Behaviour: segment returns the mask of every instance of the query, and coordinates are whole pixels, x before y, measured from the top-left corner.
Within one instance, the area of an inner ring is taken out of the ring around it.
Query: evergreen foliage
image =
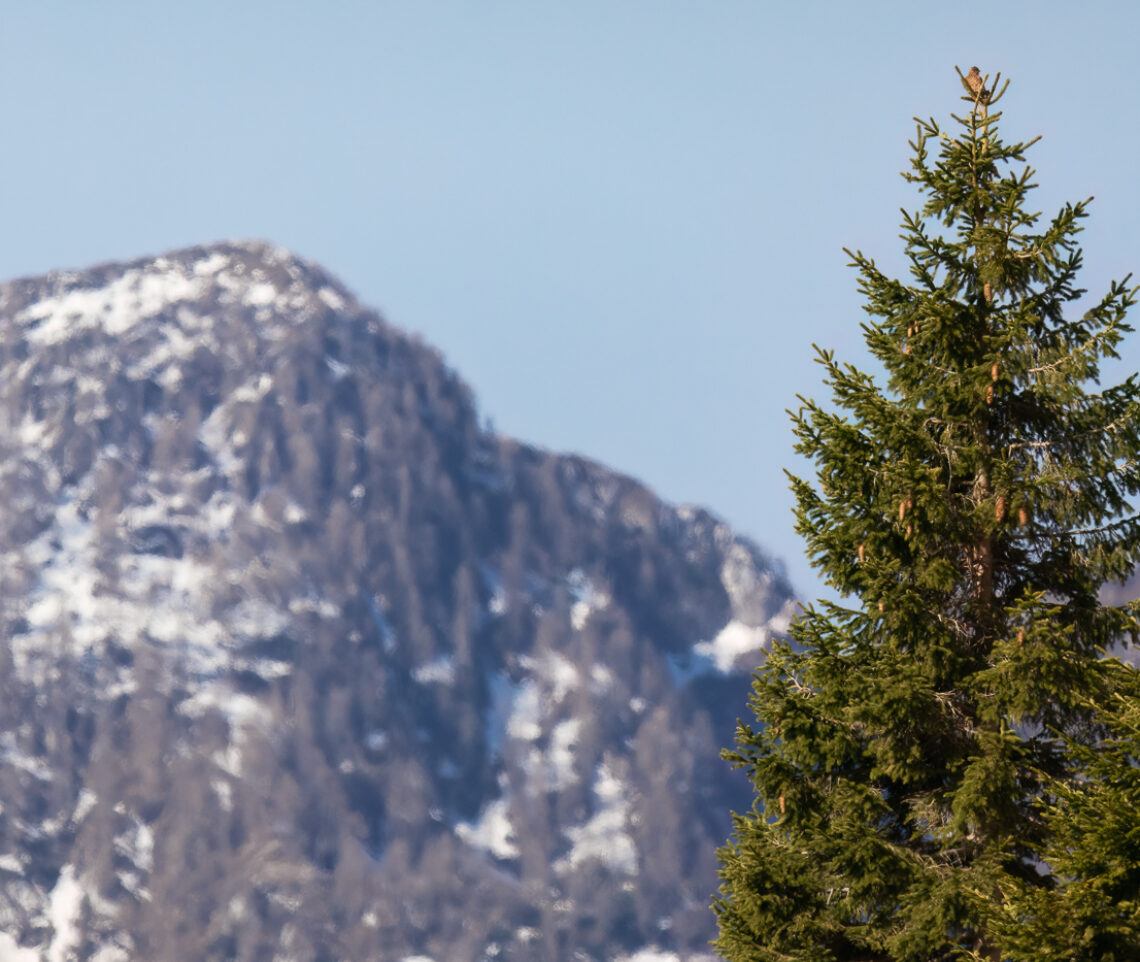
[[[1038,959],[1033,926],[1059,899],[1095,928],[1100,917],[1086,912],[1093,889],[1067,883],[1090,868],[1079,849],[1108,841],[1081,826],[1105,797],[1080,784],[1116,773],[1120,751],[1136,749],[1134,707],[1106,741],[1098,707],[1111,702],[1125,675],[1105,668],[1104,653],[1137,624],[1135,607],[1102,605],[1099,588],[1128,576],[1140,554],[1140,525],[1129,501],[1140,489],[1140,387],[1133,376],[1117,386],[1100,387],[1100,365],[1116,354],[1135,295],[1126,278],[1075,318],[1081,252],[1075,244],[1089,201],[1066,205],[1042,229],[1027,202],[1035,172],[1024,163],[1031,142],[1005,142],[994,106],[1009,85],[973,83],[959,72],[967,108],[947,131],[932,120],[919,120],[908,179],[925,196],[920,212],[902,214],[909,283],[887,276],[862,251],[851,254],[871,322],[863,324],[866,344],[885,373],[885,383],[817,348],[837,411],[803,398],[793,419],[798,451],[814,459],[818,484],[792,477],[799,530],[816,569],[849,604],[822,601],[806,610],[755,677],[751,706],[758,724],[741,724],[730,760],[747,770],[757,791],[754,812],[736,816],[734,836],[722,850],[717,949],[728,960]],[[1114,924],[1136,937],[1135,906],[1114,915]],[[1120,884],[1136,895],[1135,870]]]
[[[1140,672],[1109,659],[1101,667],[1114,677],[1115,694],[1097,710],[1107,732],[1095,749],[1079,744],[1070,744],[1084,777],[1071,783],[1055,779],[1041,805],[1049,820],[1052,835],[1044,856],[1057,877],[1055,887],[1021,885],[1007,908],[1003,927],[1006,943],[1015,956],[1041,962],[1129,962],[1140,957]]]

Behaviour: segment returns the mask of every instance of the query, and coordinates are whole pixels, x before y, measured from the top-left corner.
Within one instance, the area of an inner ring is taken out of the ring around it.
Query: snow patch
[[[244,402],[251,403],[261,400],[273,386],[273,377],[267,373],[262,373],[255,382],[243,384],[236,388],[231,395],[231,402],[236,403]]]
[[[786,634],[789,630],[794,619],[799,609],[798,603],[790,599],[779,613],[768,620],[768,626],[772,632],[780,634]]]
[[[313,614],[321,618],[330,619],[338,617],[342,612],[340,606],[325,598],[308,597],[291,599],[288,604],[289,611],[294,614]]]
[[[38,447],[43,445],[47,436],[48,422],[33,418],[32,414],[26,414],[22,420],[16,431],[17,436],[22,444],[27,447]]]
[[[130,957],[124,949],[114,945],[104,945],[96,951],[94,955],[90,957],[90,962],[130,962]]]
[[[23,771],[40,781],[46,782],[53,780],[54,772],[44,759],[29,755],[21,751],[17,742],[17,737],[15,731],[7,731],[0,734],[0,761],[6,764]]]
[[[66,962],[78,946],[80,939],[80,932],[77,924],[81,909],[83,896],[82,886],[76,878],[74,868],[70,865],[64,865],[49,898],[47,913],[53,932],[52,940],[48,948],[47,962]]]
[[[193,271],[196,276],[203,277],[212,275],[217,273],[230,263],[228,257],[220,252],[214,252],[194,264]]]
[[[273,718],[271,710],[265,703],[250,695],[236,692],[224,684],[217,683],[204,683],[196,693],[179,704],[179,711],[190,718],[199,718],[211,710],[216,711],[226,718],[231,728],[231,742],[226,750],[216,752],[213,759],[222,771],[234,777],[241,777],[241,749],[247,734],[252,731],[264,731],[269,728]]]
[[[547,689],[546,697],[554,704],[562,703],[569,692],[577,688],[580,683],[580,673],[572,661],[561,653],[550,651],[538,657],[524,656],[519,660],[522,666],[532,672],[534,676],[544,682]]]
[[[13,937],[6,933],[0,932],[0,958],[8,962],[41,962],[41,955],[37,949],[20,947]]]
[[[203,343],[203,339],[196,329],[200,324],[195,315],[185,308],[180,308],[177,313],[178,324],[164,324],[161,329],[162,340],[142,358],[131,365],[128,371],[131,377],[141,379],[154,376],[158,371],[163,384],[169,389],[175,389],[182,379],[181,372],[173,362],[190,358]],[[194,334],[187,336],[182,327],[189,327]],[[187,319],[195,319],[188,325]]]
[[[230,630],[235,635],[248,639],[269,638],[285,632],[290,625],[290,619],[279,607],[262,599],[247,597],[232,609],[229,619]]]
[[[233,807],[233,794],[232,787],[229,781],[219,778],[211,780],[211,787],[223,811],[227,812],[231,812]]]
[[[732,620],[722,629],[713,640],[699,643],[692,649],[696,655],[710,659],[718,671],[725,673],[730,672],[739,657],[767,648],[771,633],[767,627],[751,627],[738,620]]]
[[[741,541],[731,540],[726,550],[720,572],[721,580],[731,604],[732,617],[749,625],[761,625],[769,622],[774,602],[779,595],[776,575],[768,568],[759,566],[754,551]],[[717,526],[718,539],[734,539],[731,530],[724,526]],[[786,606],[781,615],[794,610],[794,606]]]
[[[114,838],[114,848],[120,854],[126,857],[141,871],[150,872],[153,867],[154,837],[152,829],[136,817],[131,816],[132,828]]]
[[[262,282],[249,285],[245,290],[244,303],[249,306],[256,307],[263,307],[272,304],[277,296],[277,289],[271,283]]]
[[[629,875],[637,874],[637,855],[635,843],[627,830],[630,817],[630,803],[625,786],[604,762],[598,766],[593,789],[598,805],[598,811],[583,825],[568,828],[565,833],[572,846],[571,851],[554,865],[556,871],[565,872],[576,868],[584,862],[595,860],[600,861],[613,871]]]
[[[453,684],[455,680],[455,666],[453,661],[450,657],[444,656],[429,663],[418,666],[412,670],[412,677],[417,683],[424,684],[435,683],[447,685]]]
[[[577,631],[581,631],[592,614],[607,607],[611,601],[610,597],[595,586],[580,568],[574,568],[567,577],[567,584],[571,594],[572,602],[570,615],[573,628]]]
[[[522,741],[534,741],[542,736],[541,722],[543,714],[539,687],[534,681],[529,681],[516,687],[511,710],[506,723],[506,731],[512,738]]]
[[[84,788],[79,791],[76,805],[72,817],[72,823],[78,825],[92,809],[95,805],[98,797],[90,789]]]
[[[343,297],[331,288],[326,286],[321,288],[318,292],[317,296],[324,304],[333,310],[339,312],[345,309],[346,303]]]
[[[234,637],[262,637],[280,632],[289,621],[286,614],[266,603],[247,600],[219,618],[211,616],[210,605],[217,576],[215,567],[188,556],[168,557],[155,554],[123,552],[117,559],[116,591],[108,593],[101,566],[107,563],[101,535],[84,505],[90,493],[81,489],[56,507],[53,525],[27,546],[25,557],[39,574],[39,582],[31,592],[23,614],[27,629],[12,639],[17,668],[24,670],[44,653],[43,636],[68,638],[75,653],[99,652],[109,638],[133,646],[141,643],[180,646],[191,656],[190,669],[210,675],[224,668],[227,648]],[[187,519],[179,514],[178,497],[157,499],[149,506],[128,512],[123,521],[162,524],[176,530],[184,530]],[[220,521],[226,505],[219,500],[192,523],[208,530]]]
[[[214,461],[221,473],[228,478],[232,478],[242,469],[244,462],[238,456],[235,449],[237,438],[233,432],[227,404],[219,404],[200,425],[198,433],[199,440],[212,453]]]
[[[203,291],[203,281],[197,277],[188,277],[178,270],[143,271],[131,269],[102,288],[73,290],[54,297],[45,298],[22,311],[15,319],[28,327],[27,338],[30,343],[45,345],[63,342],[83,330],[100,327],[112,335],[124,334],[140,322],[158,314],[174,303],[196,299]]]
[[[601,694],[611,689],[615,680],[614,672],[607,666],[596,662],[590,669],[590,683],[591,691],[595,694]]]
[[[528,760],[528,767],[532,772],[536,769],[540,769],[544,776],[545,787],[549,791],[561,791],[575,781],[574,765],[576,750],[581,728],[581,719],[574,718],[563,721],[556,725],[551,733],[548,747],[545,753],[534,750]]]
[[[459,838],[474,848],[489,852],[497,858],[505,860],[515,859],[520,855],[513,826],[509,818],[509,801],[505,798],[499,798],[487,804],[483,809],[477,822],[471,823],[457,823],[455,830]]]
[[[524,656],[519,659],[520,665],[530,673],[530,677],[517,684],[501,677],[492,683],[493,707],[491,714],[492,721],[498,723],[507,734],[520,741],[536,741],[543,733],[542,721],[552,710],[564,701],[569,692],[577,688],[581,681],[580,672],[568,658],[558,652],[547,652],[540,656]],[[488,742],[497,746],[502,739],[496,733],[488,733]]]

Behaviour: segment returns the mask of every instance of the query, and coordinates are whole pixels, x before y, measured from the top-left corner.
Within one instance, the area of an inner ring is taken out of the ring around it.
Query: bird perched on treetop
[[[968,86],[975,97],[983,101],[989,96],[983,85],[983,80],[978,67],[975,64],[970,70],[965,79]]]

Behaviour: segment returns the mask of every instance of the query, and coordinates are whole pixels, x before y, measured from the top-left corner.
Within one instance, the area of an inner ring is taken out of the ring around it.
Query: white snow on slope
[[[582,825],[569,828],[565,834],[572,844],[571,851],[554,865],[555,871],[566,872],[590,860],[601,861],[614,871],[634,876],[638,871],[636,846],[628,831],[631,807],[627,788],[612,772],[604,762],[597,769],[593,791],[599,807],[595,815]]]
[[[767,626],[753,627],[734,619],[727,624],[711,641],[701,642],[693,647],[694,653],[709,659],[719,672],[726,673],[731,671],[739,657],[759,651],[767,647],[770,636]]]
[[[509,802],[507,798],[499,798],[489,803],[481,812],[478,821],[471,823],[460,823],[456,825],[456,834],[470,846],[489,852],[497,858],[505,860],[516,859],[520,854],[514,829],[509,817]]]
[[[254,670],[266,678],[287,672],[289,665],[265,659],[239,659],[237,650],[248,641],[277,635],[291,624],[286,610],[250,594],[234,603],[214,605],[219,592],[230,588],[208,556],[198,558],[189,549],[179,557],[120,550],[109,555],[103,548],[97,512],[87,509],[92,493],[85,484],[57,506],[52,524],[24,548],[23,559],[39,576],[23,613],[27,629],[11,637],[15,667],[30,679],[52,670],[52,646],[67,644],[77,656],[99,655],[107,644],[165,647],[178,652],[184,668],[199,678],[197,693],[179,706],[182,713],[193,716],[214,709],[228,719],[235,741],[230,755],[218,762],[224,770],[239,774],[241,745],[247,730],[266,725],[266,706],[251,696],[233,692],[223,675],[231,668]],[[150,504],[125,509],[118,521],[119,530],[132,530],[139,526],[160,525],[224,543],[224,522],[231,521],[236,506],[218,493],[204,511],[186,514],[180,495],[162,497],[154,485],[148,485]],[[115,684],[120,692],[133,690],[135,680],[130,668],[121,671]],[[103,573],[110,555],[115,557],[115,572]]]
[[[0,931],[0,958],[6,962],[41,962],[41,956],[38,950],[34,948],[23,948],[18,945],[11,935]]]
[[[223,667],[219,647],[231,636],[228,628],[215,619],[204,617],[203,605],[217,576],[214,570],[187,557],[177,559],[145,554],[123,554],[120,563],[117,595],[105,593],[99,567],[101,555],[98,533],[92,519],[74,496],[57,507],[54,524],[26,548],[26,558],[41,573],[39,582],[24,616],[31,631],[13,638],[13,650],[23,664],[42,647],[42,635],[66,634],[79,652],[98,649],[110,638],[131,645],[145,638],[187,644],[195,650],[201,671],[213,671]],[[251,619],[242,628],[256,627]]]
[[[605,609],[611,600],[607,594],[596,587],[580,568],[576,568],[567,576],[567,583],[571,594],[572,602],[570,615],[573,628],[577,631],[582,631],[592,613]]]
[[[411,673],[414,680],[421,684],[437,684],[450,685],[454,683],[456,674],[454,660],[448,656],[443,656],[435,660],[415,667]]]
[[[758,567],[751,551],[743,544],[735,540],[728,526],[719,526],[717,536],[723,542],[728,542],[721,570],[721,580],[730,601],[732,618],[712,639],[697,642],[690,651],[670,659],[675,680],[679,685],[695,677],[715,671],[726,673],[731,671],[744,659],[748,659],[747,667],[753,667],[761,661],[775,635],[786,633],[795,614],[796,604],[789,600],[774,614],[770,614],[775,577],[771,571]]]
[[[327,286],[321,288],[318,292],[318,296],[322,302],[334,311],[342,311],[346,306],[344,298],[333,289]]]
[[[72,338],[78,330],[101,327],[112,335],[124,334],[141,321],[160,313],[171,304],[197,298],[204,289],[203,282],[195,277],[188,277],[179,270],[156,272],[148,270],[130,270],[104,287],[75,290],[39,301],[22,311],[15,319],[28,325],[28,342],[41,345],[57,343]]]
[[[551,716],[551,709],[561,704],[570,692],[577,688],[581,681],[580,673],[571,660],[559,652],[549,651],[539,656],[522,656],[519,660],[520,666],[528,673],[524,681],[513,683],[504,678],[493,689],[495,705],[491,713],[491,726],[503,729],[509,737],[522,741],[536,741],[543,736],[543,721]],[[502,731],[488,732],[489,743],[499,745],[502,741]]]
[[[55,886],[51,893],[47,914],[53,930],[53,936],[47,954],[47,962],[66,962],[74,957],[72,953],[79,943],[80,933],[77,924],[82,904],[83,893],[81,884],[75,877],[74,869],[69,865],[65,865],[61,871]]]

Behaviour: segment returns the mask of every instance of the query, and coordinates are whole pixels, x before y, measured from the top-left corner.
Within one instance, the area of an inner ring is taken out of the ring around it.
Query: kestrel
[[[965,79],[972,93],[979,99],[985,99],[987,92],[984,88],[983,84],[983,80],[978,67],[975,64],[970,70]]]

